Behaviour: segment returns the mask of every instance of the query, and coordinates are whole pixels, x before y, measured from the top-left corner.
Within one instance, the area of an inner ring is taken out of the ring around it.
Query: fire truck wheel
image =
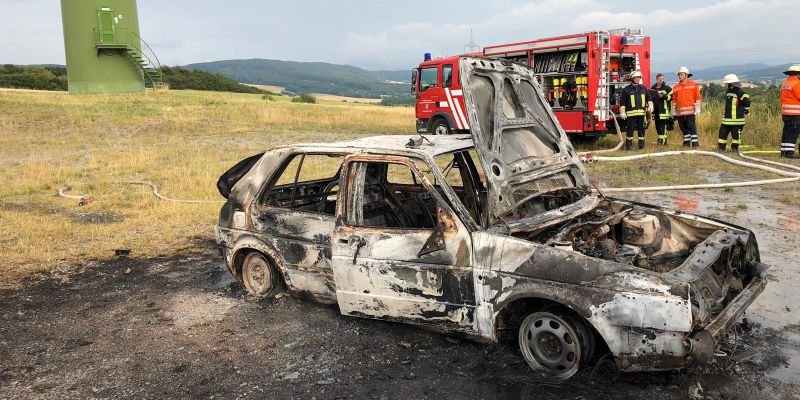
[[[452,133],[450,128],[446,121],[443,119],[438,119],[433,123],[431,131],[435,134],[438,135],[447,135]]]

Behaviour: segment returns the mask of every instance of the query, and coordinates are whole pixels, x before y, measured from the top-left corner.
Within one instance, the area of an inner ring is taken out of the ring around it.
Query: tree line
[[[244,85],[222,75],[199,70],[180,67],[162,66],[161,70],[166,84],[172,89],[179,90],[183,89],[276,95],[276,94],[255,87]],[[20,66],[7,64],[0,67],[0,87],[7,88],[42,90],[68,91],[67,70],[64,66],[44,66],[34,65]]]

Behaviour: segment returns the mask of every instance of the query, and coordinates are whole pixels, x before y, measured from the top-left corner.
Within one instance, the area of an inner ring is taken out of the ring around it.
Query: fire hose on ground
[[[716,152],[699,150],[670,151],[613,157],[607,156],[594,156],[598,154],[615,152],[622,148],[624,139],[615,114],[614,123],[619,141],[615,147],[608,149],[578,153],[584,163],[611,161],[621,162],[638,160],[650,158],[680,155],[702,155],[716,158],[729,163],[747,168],[755,169],[777,174],[785,178],[779,178],[708,184],[696,184],[638,187],[604,188],[599,189],[604,193],[625,192],[649,192],[679,190],[710,189],[740,187],[793,182],[800,180],[800,167],[780,162],[762,159],[746,155],[747,154],[774,154],[780,152],[767,150],[754,150],[738,153],[739,157],[753,162],[749,162],[738,160]],[[782,168],[794,170],[799,172],[792,172],[755,163],[754,162],[771,165]]]
[[[150,187],[154,196],[159,199],[165,201],[177,203],[191,203],[195,204],[208,203],[224,203],[224,200],[205,200],[183,199],[177,199],[165,196],[160,193],[157,185],[146,181],[116,181],[115,184],[141,185]],[[89,202],[94,201],[87,195],[70,195],[65,192],[71,191],[71,187],[65,186],[58,190],[59,196],[63,198],[79,200],[79,204],[83,205]]]

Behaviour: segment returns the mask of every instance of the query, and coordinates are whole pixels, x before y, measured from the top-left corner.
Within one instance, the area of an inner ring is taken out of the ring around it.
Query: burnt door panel
[[[307,292],[317,298],[333,300],[335,296],[335,289],[330,262],[331,258],[331,235],[335,226],[335,217],[331,215],[266,206],[268,207],[254,207],[252,214],[253,228],[262,239],[278,252],[286,269],[285,275],[288,279],[287,283],[292,289],[303,292]]]
[[[339,205],[339,216],[332,240],[332,261],[337,291],[337,300],[342,314],[436,325],[448,329],[472,331],[475,300],[473,276],[470,264],[470,236],[463,224],[453,217],[454,213],[442,202],[437,211],[436,226],[432,228],[359,226],[345,212],[355,213],[363,204],[357,199],[369,197],[369,193],[364,193],[364,168],[369,157],[355,157],[349,174],[344,178],[350,182]],[[401,157],[389,157],[398,161],[408,159]],[[364,215],[362,220],[368,220],[372,216]]]

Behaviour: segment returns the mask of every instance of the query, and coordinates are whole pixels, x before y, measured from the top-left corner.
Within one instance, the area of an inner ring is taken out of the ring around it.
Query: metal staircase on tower
[[[97,30],[97,39],[95,45],[98,51],[113,50],[119,50],[123,51],[125,55],[142,73],[144,78],[145,87],[155,89],[164,88],[165,85],[160,63],[154,52],[146,42],[136,32],[127,32],[124,30],[120,29],[111,31]]]

